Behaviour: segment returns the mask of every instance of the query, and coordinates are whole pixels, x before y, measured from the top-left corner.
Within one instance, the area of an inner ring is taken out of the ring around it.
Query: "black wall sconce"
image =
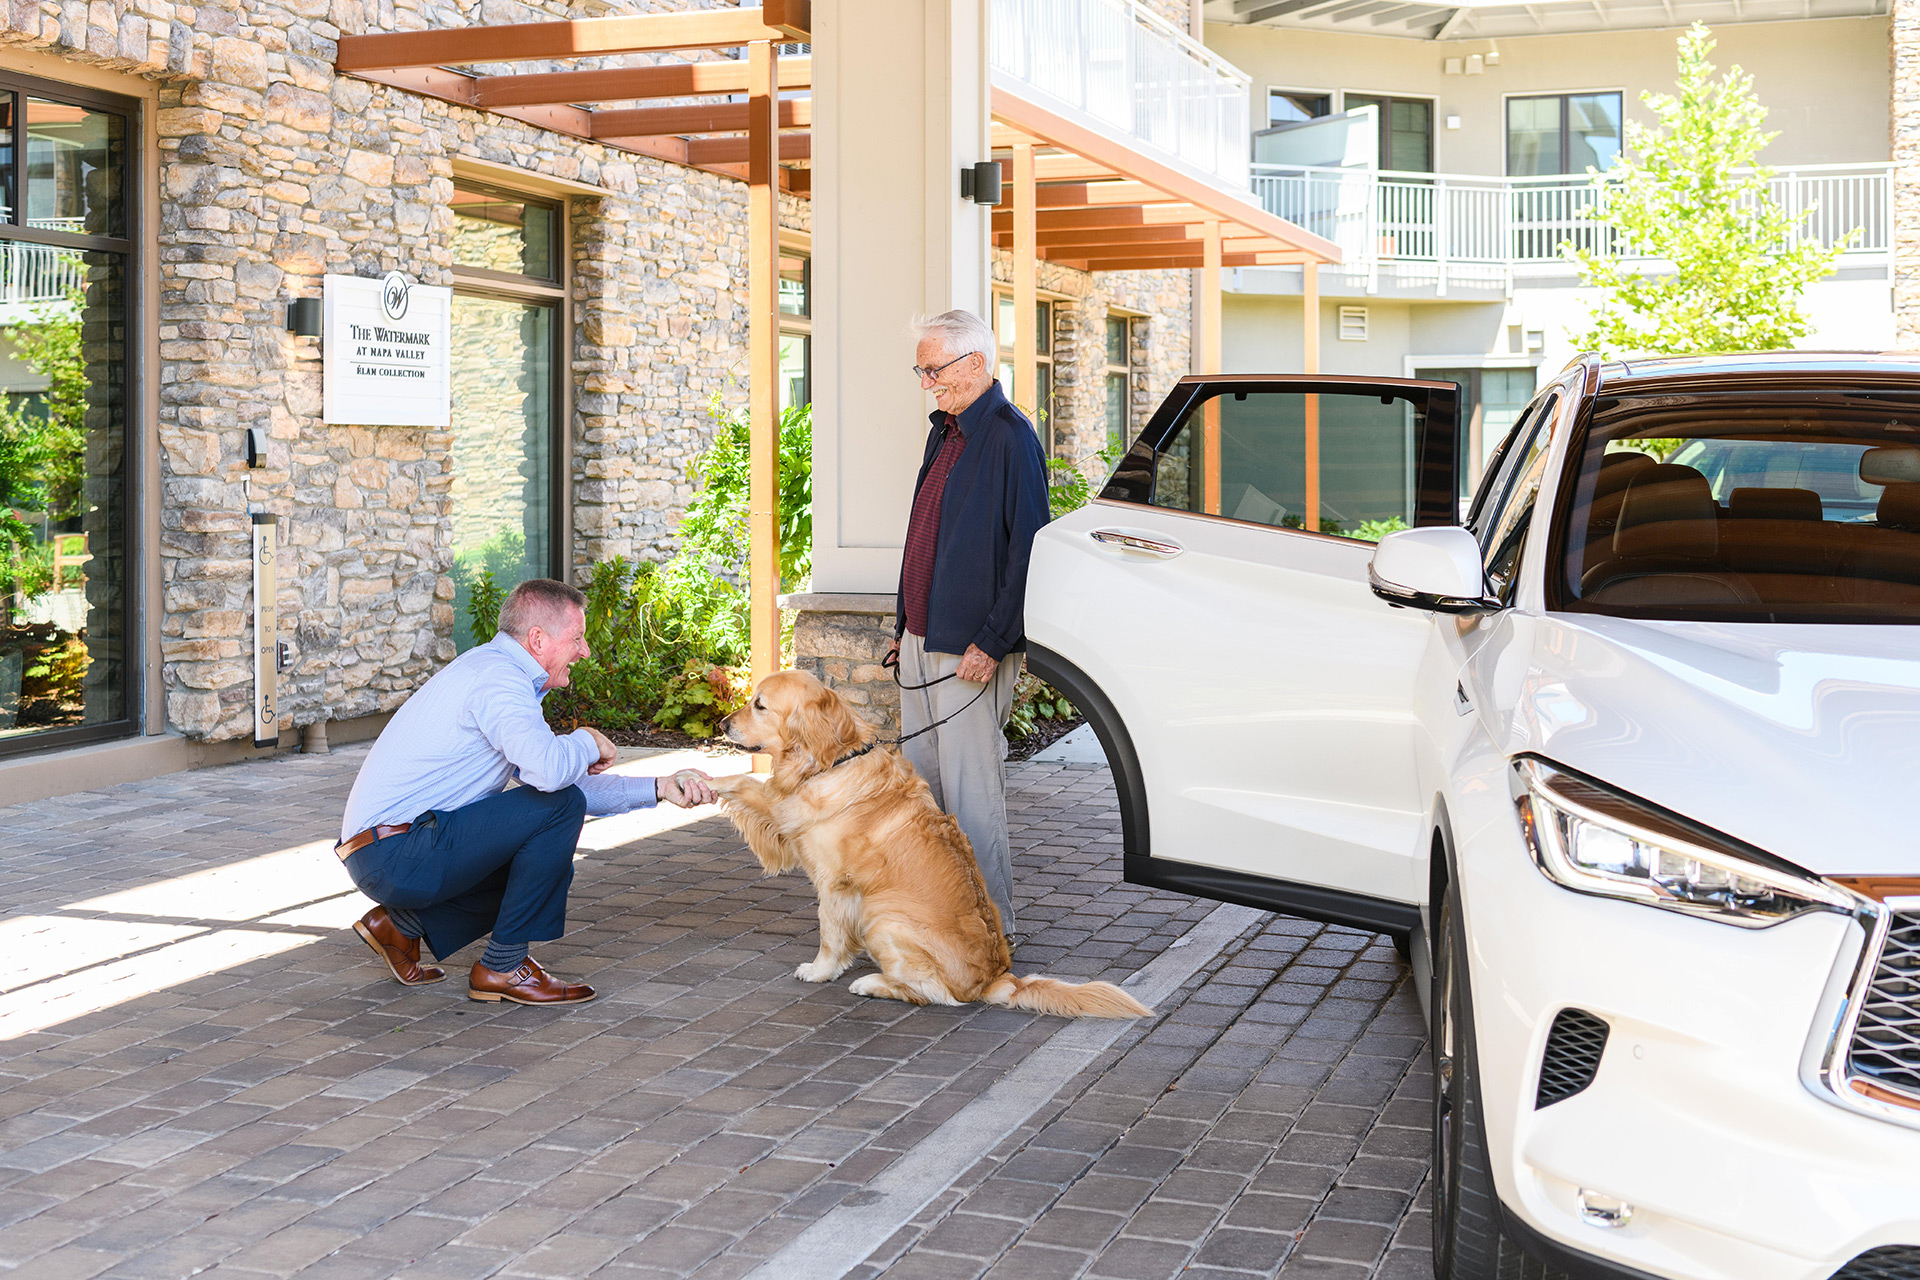
[[[960,170],[961,197],[982,205],[995,206],[1001,204],[1003,191],[1002,166],[999,161],[982,161]]]
[[[290,301],[288,308],[287,326],[294,335],[304,337],[318,337],[322,335],[323,325],[323,315],[322,298],[297,298]]]

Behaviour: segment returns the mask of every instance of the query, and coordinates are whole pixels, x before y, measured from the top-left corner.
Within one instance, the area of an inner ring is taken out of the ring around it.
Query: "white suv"
[[[1093,503],[1045,528],[1034,547],[1026,612],[1030,665],[1087,711],[1112,763],[1123,816],[1127,880],[1392,933],[1428,984],[1436,1100],[1433,1174],[1436,1272],[1444,1280],[1541,1275],[1739,1280],[1920,1280],[1920,684],[1920,359],[1781,355],[1572,365],[1535,398],[1492,454],[1460,528],[1458,390],[1452,383],[1325,377],[1218,377],[1180,382]],[[1393,515],[1416,525],[1377,544],[1305,529]]]

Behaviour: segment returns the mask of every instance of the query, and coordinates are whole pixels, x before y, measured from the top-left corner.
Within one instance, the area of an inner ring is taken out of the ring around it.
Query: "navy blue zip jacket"
[[[1024,603],[1031,546],[1036,533],[1050,518],[1046,464],[1036,433],[1026,416],[1008,401],[996,381],[957,417],[966,445],[948,475],[944,491],[929,598],[926,650],[961,655],[971,643],[997,661],[1025,647]],[[940,443],[945,413],[930,414],[931,427],[914,491],[924,483]],[[904,588],[896,600],[896,638],[905,631]]]

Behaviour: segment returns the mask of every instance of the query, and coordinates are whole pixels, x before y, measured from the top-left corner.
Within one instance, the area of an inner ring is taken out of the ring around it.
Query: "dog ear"
[[[845,700],[829,687],[821,684],[812,688],[788,716],[789,741],[795,752],[810,757],[802,773],[812,773],[830,766],[841,757],[863,745],[870,732],[853,714]]]

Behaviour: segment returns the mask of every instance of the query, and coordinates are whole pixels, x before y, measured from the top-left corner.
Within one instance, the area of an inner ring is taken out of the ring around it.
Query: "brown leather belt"
[[[336,854],[343,861],[355,852],[380,839],[407,832],[411,829],[411,822],[392,825],[381,825],[361,832],[347,840],[336,845]]]

